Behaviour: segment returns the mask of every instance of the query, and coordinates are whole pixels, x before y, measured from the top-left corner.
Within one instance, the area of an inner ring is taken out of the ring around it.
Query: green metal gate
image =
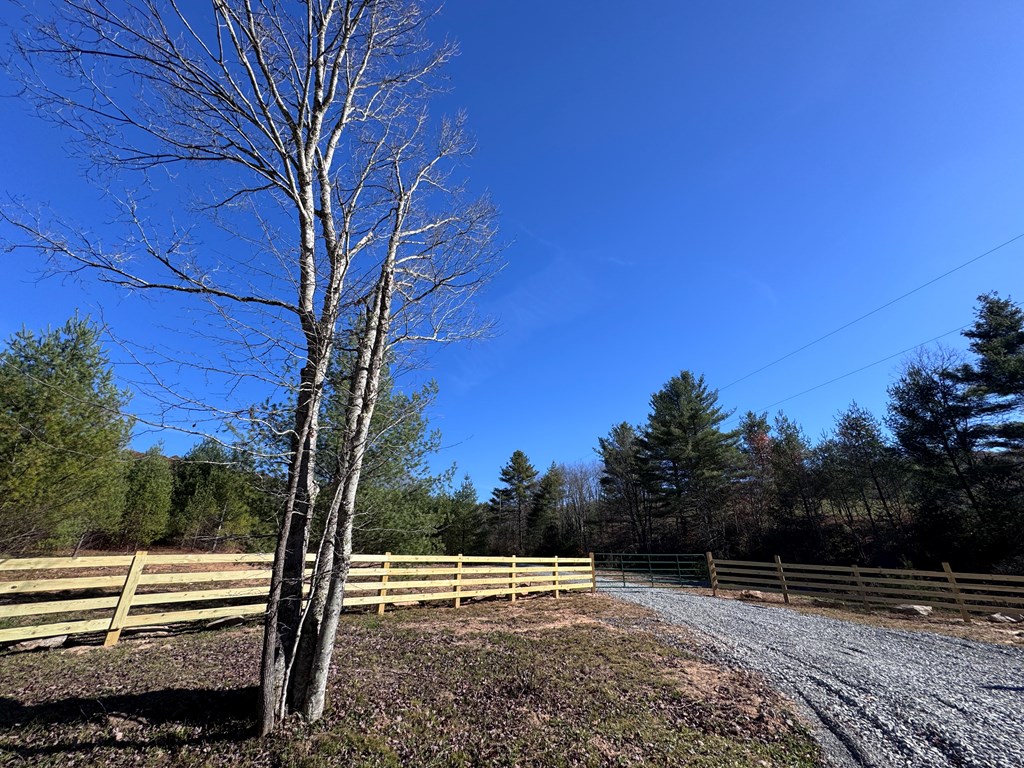
[[[596,576],[602,588],[623,589],[653,587],[684,587],[705,586],[709,584],[707,561],[704,554],[687,553],[671,554],[637,553],[594,553],[594,559]]]

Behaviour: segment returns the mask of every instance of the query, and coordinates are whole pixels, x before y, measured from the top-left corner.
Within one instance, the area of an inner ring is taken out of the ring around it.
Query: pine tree
[[[74,317],[61,328],[37,335],[25,329],[14,335],[0,355],[0,551],[13,552],[84,545],[94,535],[113,533],[123,506],[125,467],[122,454],[130,435],[131,420],[121,413],[129,398],[126,392],[117,388],[108,359],[100,347],[98,330],[89,320]]]
[[[171,507],[174,476],[169,459],[162,455],[159,444],[132,461],[127,474],[125,501],[118,532],[121,541],[137,548],[147,546],[167,534]]]
[[[597,451],[602,463],[600,482],[602,508],[609,519],[620,520],[625,517],[628,529],[628,535],[622,545],[639,552],[652,552],[655,522],[655,497],[643,474],[642,449],[638,430],[628,423],[624,422],[613,427],[606,438],[600,438]]]
[[[524,452],[515,450],[508,463],[501,469],[500,478],[503,485],[494,489],[490,503],[491,516],[494,522],[492,526],[495,548],[502,553],[521,555],[526,554],[528,549],[528,533],[532,502],[537,488],[538,472],[532,465]]]
[[[720,426],[730,415],[719,407],[717,391],[708,388],[703,376],[696,377],[688,370],[668,381],[651,399],[651,413],[641,438],[646,475],[652,491],[676,522],[676,541],[668,544],[711,548],[715,543],[720,552],[725,542],[723,537],[725,520],[717,513],[725,507],[730,485],[740,465],[739,430],[723,431]]]
[[[252,488],[231,452],[213,439],[207,439],[197,445],[176,464],[169,531],[185,546],[215,551],[227,541],[240,540],[247,544],[247,538],[257,525]]]
[[[480,555],[486,553],[488,534],[485,515],[485,507],[478,502],[477,492],[471,480],[467,474],[459,487],[452,493],[445,495],[445,520],[443,537],[447,554]]]
[[[970,388],[971,394],[978,399],[978,436],[982,447],[1020,454],[1024,449],[1024,310],[1009,299],[1000,298],[995,292],[979,296],[975,324],[962,334],[971,341],[970,348],[977,357],[977,363],[960,366],[958,378]]]
[[[566,479],[560,467],[553,462],[547,471],[541,478],[531,501],[529,517],[529,548],[532,553],[543,556],[552,556],[560,553],[563,547],[559,527],[559,512],[564,502],[566,491],[565,487]]]

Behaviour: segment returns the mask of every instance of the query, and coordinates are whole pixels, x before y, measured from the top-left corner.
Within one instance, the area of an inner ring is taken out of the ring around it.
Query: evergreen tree
[[[624,422],[613,427],[606,438],[600,438],[597,451],[602,463],[600,481],[602,509],[608,518],[621,520],[624,516],[629,532],[621,546],[640,552],[651,552],[654,538],[655,520],[655,497],[644,477],[640,438],[637,429]]]
[[[566,478],[561,468],[557,464],[553,463],[539,481],[531,503],[529,518],[529,540],[532,553],[543,556],[552,556],[560,553],[563,547],[559,527],[559,516],[566,497]]]
[[[774,437],[771,454],[772,471],[778,507],[778,526],[774,537],[777,543],[772,549],[778,552],[783,550],[806,559],[820,558],[828,546],[822,518],[821,503],[812,464],[813,448],[798,424],[779,411],[774,420]]]
[[[8,553],[84,545],[92,536],[114,532],[124,501],[125,464],[122,454],[129,437],[132,421],[122,413],[129,396],[116,387],[108,359],[100,347],[97,328],[88,320],[75,317],[61,328],[37,335],[25,329],[12,336],[0,357],[0,550]]]
[[[1000,298],[996,292],[980,296],[974,325],[963,333],[971,342],[970,347],[977,361],[959,368],[958,377],[966,386],[976,408],[975,435],[981,452],[977,464],[985,496],[985,511],[980,522],[980,533],[992,558],[1000,568],[1024,572],[1024,310],[1009,299]]]
[[[996,292],[979,296],[975,324],[962,334],[971,341],[970,348],[977,357],[977,363],[962,365],[956,374],[977,400],[978,422],[975,429],[982,447],[1015,456],[1015,463],[1019,463],[1020,455],[1024,450],[1024,310],[1009,299],[1000,298]]]
[[[532,503],[537,489],[538,473],[524,452],[515,450],[508,463],[501,469],[500,478],[503,485],[494,489],[490,503],[495,548],[499,553],[522,555],[527,554],[529,544],[528,535]]]
[[[127,475],[125,501],[118,532],[121,542],[137,548],[147,546],[167,534],[174,478],[169,459],[161,454],[160,446],[153,446],[144,454],[135,458],[130,464]]]
[[[176,464],[169,531],[185,546],[215,551],[227,541],[240,540],[248,546],[248,537],[258,526],[257,507],[252,488],[236,457],[215,440],[207,439],[197,445]]]
[[[725,508],[731,483],[740,465],[739,430],[723,431],[720,426],[730,415],[719,407],[717,391],[709,389],[702,376],[696,377],[688,370],[668,381],[651,399],[651,412],[642,436],[643,457],[647,476],[653,492],[676,522],[676,541],[669,544],[710,548],[714,544],[719,551],[726,545],[724,519],[718,512]]]
[[[428,459],[440,449],[441,433],[431,428],[425,411],[437,395],[437,384],[431,381],[410,395],[397,389],[389,368],[381,372],[377,401],[370,424],[357,494],[352,536],[354,551],[378,553],[388,551],[410,554],[429,554],[444,548],[441,532],[446,520],[443,489],[453,471],[434,473]],[[352,468],[344,466],[343,459],[352,453],[344,447],[353,434],[345,419],[354,362],[350,355],[339,355],[329,371],[319,428],[316,474],[324,500],[331,498],[335,488]],[[261,476],[282,479],[284,467],[279,457],[287,456],[292,431],[285,418],[293,409],[283,404],[263,404],[263,426],[246,437],[249,452],[267,457],[255,463]],[[326,510],[324,501],[317,505],[313,533],[319,533]]]
[[[445,494],[445,520],[443,537],[447,554],[482,555],[486,552],[488,537],[485,513],[485,507],[478,502],[477,492],[471,480],[467,474],[459,487],[452,493]]]
[[[968,388],[956,374],[963,364],[959,356],[949,351],[924,353],[908,363],[898,381],[889,388],[889,411],[887,422],[901,450],[914,466],[914,489],[917,537],[924,555],[930,559],[977,563],[978,551],[977,531],[985,513],[985,500],[982,486],[976,429],[977,405]]]

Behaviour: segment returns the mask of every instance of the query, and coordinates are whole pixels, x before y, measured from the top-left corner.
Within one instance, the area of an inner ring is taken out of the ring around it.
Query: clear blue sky
[[[499,320],[498,335],[489,341],[439,350],[429,360],[441,392],[430,416],[448,445],[436,465],[459,464],[485,499],[512,450],[523,449],[541,469],[553,461],[590,460],[598,437],[619,421],[643,422],[651,393],[682,368],[704,373],[713,387],[724,385],[1024,231],[1024,6],[1017,2],[696,3],[528,2],[450,0],[433,33],[458,39],[462,53],[449,70],[453,90],[436,105],[443,110],[465,109],[480,147],[470,170],[474,188],[488,190],[500,208],[509,265],[484,295],[482,309]],[[772,368],[721,392],[728,409],[757,409],[971,322],[975,295],[991,289],[1024,300],[1024,246],[1022,239]],[[72,283],[34,283],[27,256],[5,257],[5,279],[0,286],[0,332],[61,322],[76,308],[103,314],[117,330],[145,334],[155,310],[131,299],[111,301]],[[93,211],[54,129],[41,125],[13,100],[4,100],[3,186],[81,213]],[[891,360],[782,405],[815,438],[852,399],[881,415],[898,360]],[[168,451],[183,451],[190,441],[165,434]]]

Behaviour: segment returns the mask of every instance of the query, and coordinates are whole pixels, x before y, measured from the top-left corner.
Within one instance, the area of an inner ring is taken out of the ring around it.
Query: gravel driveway
[[[999,768],[1024,767],[1024,649],[979,643],[935,634],[890,630],[771,607],[689,594],[681,590],[646,589],[608,590],[610,594],[657,611],[669,622],[689,626],[711,638],[716,657],[765,675],[790,697],[810,720],[824,749],[835,766],[940,768],[944,766]]]

